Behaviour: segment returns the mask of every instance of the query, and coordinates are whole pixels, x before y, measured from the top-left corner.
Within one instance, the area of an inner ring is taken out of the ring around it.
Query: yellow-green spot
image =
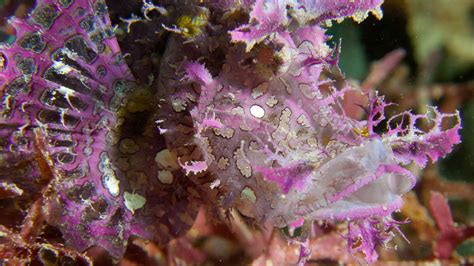
[[[193,17],[185,15],[182,16],[178,18],[177,23],[176,23],[179,30],[181,30],[182,35],[187,38],[191,38],[196,36],[202,32],[202,28],[207,24],[207,18],[206,13],[202,12],[197,15],[198,16]]]
[[[141,112],[148,111],[152,110],[154,106],[153,95],[151,91],[147,89],[143,88],[145,89],[138,89],[132,92],[129,97],[129,100],[127,104],[127,111],[132,113],[137,112]]]
[[[360,129],[358,128],[353,128],[354,133],[363,137],[368,137],[369,135],[368,128],[366,127],[364,127]]]
[[[256,201],[256,196],[253,190],[249,187],[245,187],[241,192],[241,199],[245,199],[251,202],[251,203],[255,203]]]
[[[134,211],[143,207],[146,202],[146,199],[142,196],[138,194],[126,192],[124,192],[124,196],[123,196],[125,203],[126,208],[132,212],[133,214],[134,212]]]
[[[179,166],[177,157],[173,151],[172,153],[169,149],[164,149],[156,154],[155,159],[155,161],[160,168],[170,170],[175,170],[179,169]]]

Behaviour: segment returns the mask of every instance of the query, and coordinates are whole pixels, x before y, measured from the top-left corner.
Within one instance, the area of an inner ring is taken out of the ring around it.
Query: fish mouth
[[[313,180],[317,180],[302,194],[308,195],[303,200],[307,204],[300,205],[295,211],[295,215],[316,220],[334,219],[338,220],[357,219],[372,216],[386,216],[401,207],[402,203],[401,195],[410,190],[416,184],[416,177],[410,172],[402,167],[395,164],[391,148],[384,145],[381,140],[375,139],[361,146],[350,148],[320,168]],[[315,199],[312,203],[308,204],[308,198]]]

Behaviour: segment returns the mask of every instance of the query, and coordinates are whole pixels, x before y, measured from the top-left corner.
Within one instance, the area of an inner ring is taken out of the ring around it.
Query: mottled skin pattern
[[[332,92],[331,81],[323,75],[318,75],[331,66],[330,50],[327,46],[319,47],[321,40],[305,40],[307,32],[303,31],[294,39],[302,41],[294,44],[282,39],[269,44],[258,44],[247,53],[242,45],[229,46],[229,37],[221,33],[230,30],[226,28],[215,30],[209,26],[207,33],[197,37],[188,45],[184,37],[177,35],[168,42],[169,49],[164,53],[159,84],[164,98],[173,104],[162,106],[164,110],[160,127],[164,128],[169,145],[176,147],[189,147],[191,157],[181,153],[182,161],[206,161],[211,177],[219,189],[219,205],[227,209],[235,206],[242,213],[263,222],[269,219],[279,226],[285,226],[297,217],[292,210],[300,210],[300,215],[307,214],[317,208],[328,205],[328,201],[318,202],[325,193],[328,197],[355,181],[351,179],[335,180],[335,184],[321,185],[325,190],[312,194],[296,203],[291,201],[286,204],[280,202],[283,196],[277,185],[264,179],[260,169],[254,169],[255,165],[279,167],[287,162],[293,164],[296,172],[307,174],[338,155],[350,145],[358,145],[365,139],[353,130],[363,126],[359,121],[346,119],[334,110],[345,89],[336,93]],[[197,81],[186,84],[184,64],[199,58],[219,82],[207,87]],[[328,62],[318,63],[308,70],[301,69],[305,62],[325,57]],[[215,120],[225,126],[220,128],[205,125],[204,120]],[[264,117],[255,117],[251,112],[254,107],[263,109]],[[279,42],[292,47],[292,51],[278,51]],[[196,145],[200,147],[201,152],[194,150]],[[322,32],[314,32],[314,36],[320,36]],[[190,127],[194,121],[195,131]],[[220,57],[224,49],[226,56]],[[198,135],[191,139],[196,130]],[[203,12],[196,8],[195,13]],[[210,181],[197,177],[201,181]]]
[[[130,235],[136,235],[162,243],[185,232],[192,224],[197,211],[196,190],[179,168],[176,157],[169,153],[155,124],[156,116],[153,107],[157,105],[153,91],[137,84],[123,60],[108,17],[104,1],[48,1],[39,1],[31,17],[27,21],[16,19],[11,21],[17,32],[17,40],[14,45],[1,47],[3,63],[0,75],[2,107],[0,121],[2,168],[12,168],[39,153],[45,158],[54,178],[53,193],[46,202],[45,211],[48,215],[48,222],[59,227],[68,245],[82,251],[93,245],[101,245],[111,252],[114,257],[121,257]],[[25,175],[36,179],[40,172],[34,167],[25,169]]]
[[[228,40],[228,36],[222,31],[215,32],[213,36],[199,35],[198,39],[188,42],[189,38],[185,37],[180,34],[172,34],[168,39],[165,51],[161,59],[160,74],[154,84],[158,89],[159,104],[158,106],[160,110],[158,116],[157,125],[165,138],[168,147],[178,156],[181,163],[202,160],[203,153],[194,140],[195,132],[193,119],[190,115],[190,111],[196,104],[200,96],[199,85],[194,86],[188,82],[183,82],[184,72],[180,64],[191,58],[197,58],[208,53],[210,49],[217,54],[222,55],[223,51],[219,51],[219,43],[225,44]],[[200,16],[209,17],[209,12],[206,8],[190,5],[170,13],[168,16],[176,20],[183,16],[191,17]],[[202,189],[202,193],[208,193],[210,184],[212,177],[201,175],[191,175],[188,177],[198,184],[203,184]],[[221,61],[217,60],[211,64],[217,69],[220,67]]]
[[[356,90],[348,83],[331,78],[331,73],[337,64],[337,51],[327,46],[325,30],[318,24],[328,18],[340,18],[352,16],[359,21],[365,18],[369,10],[380,16],[379,1],[334,1],[287,1],[270,1],[256,0],[248,14],[242,9],[231,9],[223,14],[197,7],[187,9],[186,16],[199,19],[196,23],[168,25],[169,30],[175,33],[169,40],[162,60],[158,84],[161,97],[172,105],[163,105],[159,125],[169,145],[175,149],[190,178],[211,188],[210,195],[217,195],[217,205],[227,210],[234,208],[244,215],[261,224],[269,222],[278,227],[299,227],[305,221],[349,221],[348,243],[361,242],[355,250],[364,251],[367,261],[376,261],[375,246],[386,242],[392,237],[387,232],[399,226],[389,216],[402,206],[402,195],[414,186],[416,179],[412,173],[399,165],[413,161],[423,167],[429,157],[434,161],[451,151],[453,145],[459,142],[459,118],[457,114],[441,114],[434,110],[434,119],[425,114],[415,115],[408,112],[401,115],[405,122],[397,124],[390,118],[384,132],[375,132],[375,127],[385,120],[384,109],[387,105],[380,96],[370,96],[370,106],[364,107],[368,118],[360,121],[347,117],[341,104],[346,92]],[[435,125],[427,132],[421,131],[414,126],[419,118]],[[441,121],[449,116],[456,120],[452,129],[441,128]],[[237,23],[246,19],[249,15],[248,24]],[[200,177],[208,170],[207,178]],[[204,12],[207,23],[202,22]]]

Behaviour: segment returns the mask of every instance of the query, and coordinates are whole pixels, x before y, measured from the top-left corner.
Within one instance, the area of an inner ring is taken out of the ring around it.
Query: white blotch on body
[[[263,118],[265,114],[265,111],[261,106],[257,105],[253,105],[250,107],[250,111],[251,115],[257,118]]]

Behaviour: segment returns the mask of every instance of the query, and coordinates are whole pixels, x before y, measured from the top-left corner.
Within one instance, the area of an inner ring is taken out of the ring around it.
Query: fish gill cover
[[[368,263],[377,260],[376,246],[386,244],[398,230],[399,222],[392,219],[391,214],[401,208],[401,196],[415,185],[416,177],[402,166],[413,162],[421,167],[446,155],[459,141],[460,118],[458,114],[442,114],[433,106],[428,114],[414,114],[409,111],[387,118],[384,109],[389,105],[378,93],[366,95],[365,118],[357,119],[345,112],[344,103],[351,92],[360,92],[344,80],[337,80],[339,47],[330,47],[326,30],[330,21],[350,17],[360,22],[371,12],[381,18],[381,0],[295,1],[189,1],[180,9],[180,3],[156,5],[144,1],[143,12],[146,21],[150,12],[159,12],[159,28],[168,35],[159,68],[159,75],[146,84],[137,80],[125,63],[103,0],[41,0],[26,19],[11,18],[16,31],[16,42],[0,47],[2,63],[0,77],[1,86],[0,149],[2,187],[15,187],[34,194],[35,179],[50,179],[42,189],[41,207],[48,224],[59,227],[67,246],[81,252],[94,245],[102,246],[117,258],[123,256],[129,236],[136,236],[162,244],[185,233],[192,225],[200,204],[226,210],[236,209],[255,224],[270,224],[282,228],[304,228],[314,221],[347,221],[347,247],[352,252],[363,252]],[[303,234],[295,240],[302,243],[300,263],[309,255],[304,246],[309,234]],[[430,125],[426,131],[416,128],[421,122]],[[140,19],[132,18],[126,23],[140,23]]]

